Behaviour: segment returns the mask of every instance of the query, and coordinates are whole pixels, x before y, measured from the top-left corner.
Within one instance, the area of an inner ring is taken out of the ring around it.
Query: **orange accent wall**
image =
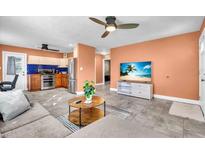
[[[95,59],[95,63],[96,67],[95,65],[96,69],[96,83],[103,83],[103,60],[104,56],[100,54],[96,54]]]
[[[36,56],[49,57],[62,58],[63,56],[63,54],[62,53],[58,53],[54,52],[45,51],[34,49],[19,47],[15,46],[3,45],[0,44],[0,68],[1,66],[0,73],[0,80],[2,80],[2,51],[16,52],[21,53],[25,53],[28,55],[26,56],[32,55]]]
[[[120,76],[120,63],[123,62],[152,61],[152,78],[154,86],[154,94],[169,96],[184,98],[189,99],[193,99],[197,100],[199,96],[199,75],[198,67],[199,69],[198,52],[198,44],[199,32],[192,32],[194,33],[189,33],[155,40],[119,47],[111,49],[111,88],[115,88]]]
[[[95,81],[95,48],[87,45],[82,44],[78,44],[77,46],[77,50],[73,52],[78,52],[73,54],[77,55],[77,91],[83,91],[83,85],[85,80],[94,81]],[[84,69],[80,70],[81,66]]]

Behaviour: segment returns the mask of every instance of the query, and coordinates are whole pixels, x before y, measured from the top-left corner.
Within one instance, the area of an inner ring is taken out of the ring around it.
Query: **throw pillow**
[[[14,91],[0,92],[0,112],[3,118],[3,121],[7,121],[12,119],[29,109],[30,109],[30,104],[25,97],[22,90],[12,90]]]

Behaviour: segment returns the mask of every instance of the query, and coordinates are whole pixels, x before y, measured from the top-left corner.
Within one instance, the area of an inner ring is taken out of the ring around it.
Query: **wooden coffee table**
[[[105,116],[106,114],[106,104],[105,100],[101,97],[97,96],[93,96],[92,101],[90,104],[86,104],[85,102],[86,100],[85,96],[81,96],[74,98],[68,101],[69,109],[69,113],[68,117],[69,121],[70,121],[75,124],[81,126],[85,126]],[[104,105],[104,111],[98,108],[97,107],[101,105]],[[75,111],[74,109],[71,113],[71,107],[75,108]],[[75,102],[80,101],[82,102],[78,104]]]

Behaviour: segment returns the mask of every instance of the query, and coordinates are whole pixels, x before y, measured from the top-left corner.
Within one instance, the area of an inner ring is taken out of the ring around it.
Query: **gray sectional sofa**
[[[165,138],[169,137],[163,134],[152,130],[153,129],[146,128],[134,122],[131,122],[127,120],[117,117],[113,115],[109,115],[93,123],[74,133],[66,137],[69,138]]]
[[[71,134],[72,132],[68,129],[61,123],[55,118],[49,114],[49,113],[43,106],[38,103],[32,103],[31,105],[31,109],[27,111],[13,119],[9,121],[4,122],[0,119],[0,137],[11,138],[60,138],[65,137]]]

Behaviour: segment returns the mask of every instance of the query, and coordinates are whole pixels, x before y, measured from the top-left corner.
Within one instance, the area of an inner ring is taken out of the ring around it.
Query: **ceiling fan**
[[[48,48],[48,44],[42,44],[41,49],[44,50],[59,51],[58,49],[54,49]]]
[[[109,33],[114,31],[118,29],[131,29],[136,28],[140,25],[136,23],[132,23],[122,24],[117,25],[115,21],[116,21],[116,17],[114,16],[108,16],[105,18],[106,22],[106,23],[96,18],[90,17],[89,18],[89,19],[98,24],[105,26],[105,30],[106,30],[101,36],[101,38],[106,38],[104,37],[108,36]]]

